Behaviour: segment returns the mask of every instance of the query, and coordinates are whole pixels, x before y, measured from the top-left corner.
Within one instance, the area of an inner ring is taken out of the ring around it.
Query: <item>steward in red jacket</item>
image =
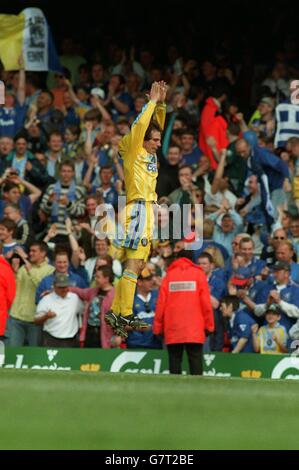
[[[12,269],[9,263],[0,255],[0,339],[4,334],[7,320],[8,316],[8,312],[12,304],[15,297],[16,291],[16,286],[15,277]]]
[[[210,293],[205,274],[201,268],[185,257],[180,257],[169,266],[165,278],[163,279],[158,298],[153,326],[153,333],[157,335],[163,335],[166,344],[168,348],[171,373],[181,373],[181,362],[184,346],[185,344],[188,356],[191,374],[201,374],[202,346],[206,338],[206,332],[211,333],[214,331],[214,318],[213,311],[210,299]]]

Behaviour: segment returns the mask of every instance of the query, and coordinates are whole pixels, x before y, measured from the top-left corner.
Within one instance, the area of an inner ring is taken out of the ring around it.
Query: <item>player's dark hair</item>
[[[159,125],[155,122],[151,122],[146,131],[144,139],[146,141],[150,140],[152,137],[152,133],[153,131],[157,131],[161,133],[162,131]]]

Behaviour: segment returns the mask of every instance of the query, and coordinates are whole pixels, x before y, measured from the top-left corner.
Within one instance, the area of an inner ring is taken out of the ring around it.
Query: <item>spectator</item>
[[[254,256],[254,244],[253,240],[249,237],[242,237],[239,243],[239,248],[238,252],[241,257],[243,262],[242,265],[243,270],[243,274],[245,278],[252,278],[260,275],[262,271],[266,265],[265,261],[261,260]],[[230,277],[233,272],[228,270],[226,274]],[[236,269],[239,267],[237,265]]]
[[[91,75],[92,81],[91,88],[102,88],[105,86],[104,75],[104,68],[102,64],[100,63],[93,63],[91,69]]]
[[[49,134],[48,141],[48,149],[45,154],[47,161],[46,165],[47,169],[48,175],[56,180],[59,174],[59,164],[61,163],[62,157],[63,141],[63,137],[61,133],[57,131],[54,131]]]
[[[5,100],[5,104],[3,108],[1,105],[0,112],[0,137],[14,137],[23,127],[27,110],[27,106],[25,104],[25,73],[23,69],[17,72],[18,77],[17,94],[16,99],[12,94],[6,93]]]
[[[262,201],[265,211],[269,212],[267,200],[271,197],[271,200],[273,207],[282,206],[286,200],[285,194],[282,192],[291,192],[289,171],[285,162],[272,153],[267,149],[257,146],[255,142],[251,145],[244,139],[239,139],[236,143],[236,151],[247,163],[247,177],[253,174],[259,176],[259,181],[262,185],[263,197]],[[267,179],[268,183],[265,185],[262,176]]]
[[[49,275],[43,278],[39,284],[36,291],[36,304],[38,304],[43,296],[47,293],[53,289],[55,277],[58,274],[63,274],[68,276],[68,285],[83,288],[87,287],[87,284],[81,276],[72,272],[70,264],[68,252],[66,251],[60,250],[55,253],[54,258],[54,265],[55,271]]]
[[[253,325],[252,328],[253,345],[255,353],[270,354],[275,354],[284,353],[288,352],[287,343],[288,336],[285,327],[279,324],[280,316],[280,311],[279,306],[272,304],[267,306],[266,305],[265,318],[266,324],[259,329],[257,324]]]
[[[12,203],[7,203],[4,209],[4,217],[14,222],[16,226],[15,231],[15,237],[17,245],[26,246],[24,247],[28,248],[34,240],[33,234],[30,226],[28,222],[22,217],[21,210],[17,205]]]
[[[42,279],[46,276],[54,271],[54,267],[50,266],[47,261],[47,245],[43,242],[34,242],[30,247],[28,258],[26,254],[20,247],[15,250],[22,260],[24,264],[21,268],[20,263],[14,262],[13,267],[16,274],[17,287],[15,300],[10,311],[11,320],[9,334],[9,345],[17,347],[26,345],[35,346],[39,346],[39,329],[34,323],[34,318],[36,310],[35,299],[36,289]]]
[[[230,210],[228,204],[225,206],[221,206],[221,208],[208,216],[209,219],[216,222],[214,226],[213,237],[213,241],[224,246],[230,256],[232,253],[232,242],[235,237],[238,233],[242,231],[243,227],[243,222],[241,217],[234,210]]]
[[[206,276],[210,290],[210,294],[211,302],[214,314],[215,332],[207,338],[207,342],[205,344],[205,351],[222,351],[223,347],[223,340],[224,336],[222,316],[219,310],[220,300],[224,295],[226,291],[226,287],[225,282],[224,275],[219,275],[215,269],[215,265],[213,257],[207,252],[202,252],[198,258],[198,264],[203,270]]]
[[[146,266],[141,273],[138,279],[137,284],[133,307],[133,314],[150,325],[149,326],[149,330],[139,331],[130,331],[126,342],[128,348],[139,348],[160,349],[162,345],[161,339],[153,334],[152,327],[154,319],[158,293],[153,287],[154,284],[153,275]]]
[[[227,320],[228,335],[230,340],[232,353],[243,353],[254,352],[252,342],[252,333],[251,329],[255,322],[244,310],[239,310],[239,302],[237,296],[229,295],[222,298],[220,304],[220,309],[225,320]]]
[[[91,282],[93,278],[96,271],[96,264],[98,259],[105,259],[109,252],[109,241],[107,238],[103,239],[99,239],[95,238],[95,250],[96,256],[87,259],[84,266],[88,274],[89,281]],[[120,263],[117,259],[111,260],[111,263],[113,271],[115,275],[120,276],[122,271]]]
[[[1,184],[3,176],[2,176],[7,166],[6,161],[6,159],[9,154],[13,149],[14,143],[13,138],[5,136],[1,137],[0,138],[0,184]]]
[[[5,335],[6,327],[6,323],[9,316],[8,313],[13,303],[15,297],[16,291],[16,285],[13,271],[11,267],[7,261],[0,254],[0,342],[6,339]]]
[[[205,201],[207,205],[215,206],[219,208],[224,205],[230,209],[235,209],[237,199],[234,193],[229,190],[229,180],[228,176],[224,173],[224,169],[226,162],[226,151],[223,151],[220,156],[219,163],[214,176],[212,184],[209,189],[207,179],[205,182]]]
[[[111,112],[114,123],[120,115],[127,115],[133,108],[133,101],[129,94],[125,90],[126,80],[122,75],[118,74],[113,74],[110,79],[108,86],[108,94],[106,99],[103,104],[108,107],[109,112]]]
[[[227,99],[229,91],[226,83],[221,80],[215,82],[210,95],[207,100],[201,115],[199,134],[199,147],[204,154],[208,156],[211,162],[212,169],[216,169],[218,164],[219,158],[217,159],[219,152],[227,147],[229,143],[226,137],[226,125],[224,119],[220,116],[216,116],[221,110],[222,103]],[[218,135],[215,135],[215,126],[218,126]]]
[[[181,143],[182,159],[182,165],[190,166],[194,171],[197,167],[202,153],[197,146],[195,141],[194,132],[190,129],[182,130],[180,142]]]
[[[37,306],[36,313],[34,317],[34,323],[38,326],[43,325],[42,340],[42,345],[47,348],[79,347],[78,334],[80,323],[79,317],[81,316],[83,309],[83,304],[75,293],[69,292],[69,282],[68,275],[56,273],[54,280],[54,292],[47,295],[41,300]]]
[[[290,226],[290,230],[291,236],[289,236],[289,239],[292,243],[292,245],[296,253],[297,258],[298,260],[299,254],[299,216],[294,216],[291,221]]]
[[[182,360],[184,348],[186,349],[189,361],[190,373],[194,375],[198,375],[202,374],[202,348],[207,334],[213,333],[214,329],[214,320],[208,284],[206,280],[205,275],[200,268],[195,265],[185,256],[190,254],[184,250],[180,251],[179,258],[170,265],[164,278],[160,289],[153,326],[153,333],[157,335],[163,335],[168,351],[170,373],[181,374],[182,370]]]
[[[114,336],[112,329],[108,326],[104,320],[105,315],[110,309],[112,304],[114,293],[114,289],[112,285],[114,276],[110,266],[102,266],[97,268],[95,275],[96,288],[82,289],[72,286],[71,291],[77,294],[80,298],[86,302],[86,305],[83,316],[83,324],[80,336],[80,342],[86,347],[98,347],[107,349],[114,347],[119,346],[122,341],[121,337],[117,336]]]
[[[83,215],[85,211],[84,197],[85,195],[85,189],[81,186],[75,184],[74,177],[75,173],[74,168],[74,164],[70,161],[62,161],[59,167],[59,179],[55,184],[51,184],[47,189],[43,197],[40,207],[45,214],[49,216],[49,226],[54,223],[57,225],[57,234],[65,237],[67,234],[66,228],[64,223],[67,216],[70,217],[74,224],[76,224],[76,218]]]
[[[275,230],[274,230],[266,246],[264,246],[261,256],[262,260],[266,261],[267,266],[270,267],[275,263],[275,252],[281,242],[287,240],[287,233],[283,228],[279,228]]]
[[[12,256],[14,252],[14,250],[18,245],[15,239],[16,227],[16,223],[11,220],[7,218],[3,218],[5,219],[0,220],[0,236],[1,250],[2,254],[5,258],[9,260]]]
[[[41,188],[47,183],[48,179],[47,173],[39,161],[35,157],[32,153],[27,150],[28,143],[25,138],[21,136],[17,136],[14,140],[15,140],[15,149],[7,156],[6,161],[6,166],[10,168],[10,174],[16,175],[39,188]]]
[[[299,267],[298,263],[293,260],[296,259],[295,251],[291,242],[287,240],[283,241],[282,239],[275,248],[275,260],[278,261],[284,262],[290,265],[291,271],[291,279],[294,283],[299,284]]]
[[[181,148],[175,144],[171,144],[168,149],[167,158],[160,158],[160,167],[158,176],[157,181],[157,186],[156,190],[159,197],[166,196],[176,190],[179,186],[179,181],[178,176],[179,168],[182,158]]]
[[[171,204],[174,203],[182,205],[183,204],[187,204],[191,202],[191,192],[197,188],[192,181],[192,170],[190,166],[185,165],[180,168],[178,172],[178,176],[180,184],[180,187],[176,189],[168,195],[169,200]]]
[[[264,135],[269,137],[273,137],[275,133],[275,122],[274,111],[275,107],[274,100],[270,97],[265,97],[260,100],[259,106],[258,104],[259,117],[251,120],[250,126],[254,131],[258,133],[260,132]]]
[[[32,184],[27,181],[20,178],[12,172],[8,172],[5,176],[4,180],[4,184],[2,190],[3,197],[0,201],[0,217],[3,216],[3,212],[5,205],[9,203],[16,204],[20,207],[22,215],[26,220],[30,219],[33,204],[38,200],[41,195],[41,191]],[[27,189],[30,195],[22,194],[20,189],[23,185]]]
[[[254,302],[248,297],[243,298],[243,301],[255,315],[257,317],[263,316],[265,312],[266,304],[276,303],[279,307],[281,316],[280,323],[286,328],[287,332],[294,323],[294,319],[299,318],[299,286],[291,281],[290,276],[290,264],[278,261],[273,265],[273,280],[269,280],[255,298]]]
[[[36,114],[36,116],[40,123],[42,131],[48,136],[51,132],[55,131],[64,132],[64,118],[63,113],[59,110],[54,108],[53,104],[54,102],[54,96],[50,91],[42,89],[37,99],[37,109],[32,109]]]

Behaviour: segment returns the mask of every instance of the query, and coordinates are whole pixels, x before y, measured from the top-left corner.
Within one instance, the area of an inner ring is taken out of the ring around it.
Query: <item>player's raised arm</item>
[[[166,96],[168,87],[167,86],[166,82],[162,81],[159,82],[160,93],[156,108],[155,107],[154,118],[161,130],[165,129],[164,128],[166,115]]]
[[[133,123],[131,129],[130,133],[121,140],[119,147],[120,154],[125,149],[142,147],[146,131],[149,125],[154,112],[161,93],[160,86],[158,82],[154,82],[151,87],[149,96],[150,100],[143,108],[141,112]]]

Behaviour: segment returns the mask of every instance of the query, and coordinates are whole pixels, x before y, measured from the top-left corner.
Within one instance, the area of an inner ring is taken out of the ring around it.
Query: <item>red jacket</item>
[[[221,115],[216,116],[216,113],[219,109],[218,105],[217,105],[212,97],[209,97],[206,102],[201,115],[199,133],[199,147],[204,154],[208,156],[211,162],[212,169],[216,169],[218,165],[214,157],[213,153],[211,149],[208,145],[206,141],[207,137],[213,136],[216,142],[216,147],[218,151],[219,151],[227,147],[229,144],[226,133],[227,128],[227,124]]]
[[[202,269],[187,258],[180,258],[172,263],[167,270],[167,273],[162,282],[158,298],[153,326],[153,333],[157,335],[164,334],[165,344],[190,343],[204,343],[205,339],[205,331],[214,332],[214,317],[210,297],[210,292],[206,277]]]
[[[107,324],[104,319],[106,313],[110,310],[114,296],[115,292],[113,287],[105,296],[102,303],[100,315],[101,326],[100,331],[100,335],[101,345],[103,349],[108,349],[112,347],[111,343],[111,339],[114,334],[113,330]],[[85,342],[87,326],[91,303],[93,299],[97,296],[99,289],[97,288],[86,288],[84,289],[76,287],[71,287],[69,290],[72,292],[77,294],[80,298],[82,300],[87,302],[84,310],[82,327],[80,331],[80,344]]]
[[[0,336],[3,336],[5,331],[8,316],[8,312],[14,300],[16,292],[16,286],[15,277],[12,269],[9,263],[0,255]]]

